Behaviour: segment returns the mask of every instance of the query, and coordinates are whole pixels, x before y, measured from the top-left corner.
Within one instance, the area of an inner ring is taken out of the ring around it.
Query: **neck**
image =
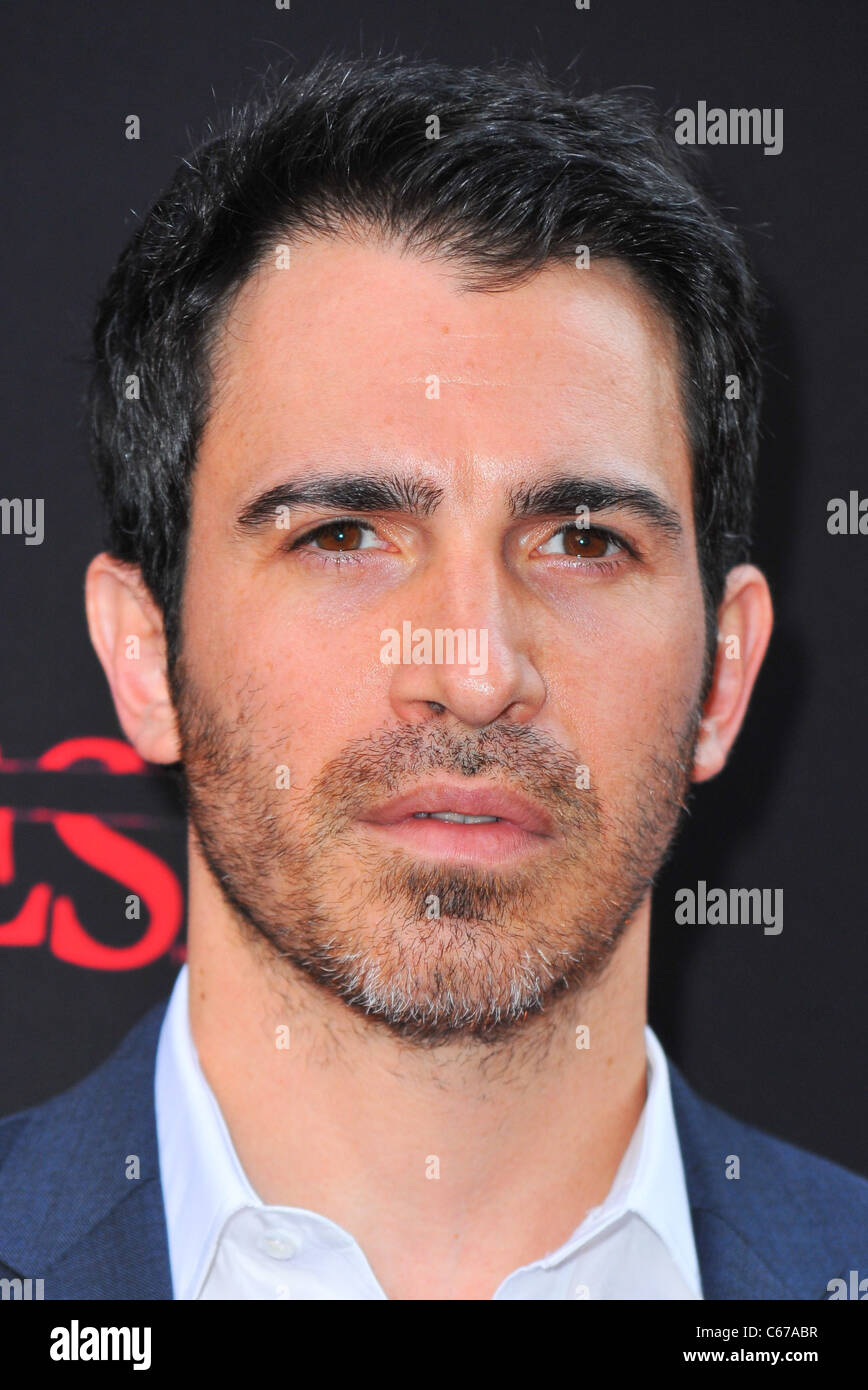
[[[190,1025],[203,1071],[215,1095],[246,1176],[264,1203],[313,1209],[353,1234],[389,1298],[489,1298],[510,1271],[557,1248],[607,1194],[645,1102],[645,1024],[649,907],[647,898],[626,930],[607,970],[581,997],[565,994],[545,1013],[523,1022],[504,1045],[493,1047],[461,1040],[432,1049],[405,1042],[305,980],[243,933],[209,879],[191,870],[189,909]],[[577,1048],[577,1025],[587,1026],[588,1047]]]

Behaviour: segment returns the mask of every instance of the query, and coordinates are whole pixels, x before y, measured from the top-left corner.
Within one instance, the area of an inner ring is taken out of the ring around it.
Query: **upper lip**
[[[449,811],[472,816],[493,816],[510,822],[530,833],[548,835],[552,834],[552,820],[538,804],[519,794],[491,784],[472,787],[438,783],[419,787],[408,793],[377,805],[360,818],[365,821],[380,824],[393,824],[418,812],[444,812]]]

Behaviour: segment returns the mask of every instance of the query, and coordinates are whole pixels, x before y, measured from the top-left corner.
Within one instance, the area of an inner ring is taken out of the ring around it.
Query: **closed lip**
[[[530,834],[551,835],[553,831],[551,818],[542,808],[526,797],[494,785],[470,787],[438,783],[420,787],[408,793],[378,805],[360,817],[361,821],[382,825],[394,824],[420,812],[455,812],[459,814],[475,816],[492,816],[511,823]]]

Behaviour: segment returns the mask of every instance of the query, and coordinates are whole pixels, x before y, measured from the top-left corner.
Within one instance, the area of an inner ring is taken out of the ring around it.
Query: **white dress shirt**
[[[202,1072],[189,1024],[187,966],[176,980],[159,1039],[155,1078],[156,1125],[174,1299],[384,1300],[386,1296],[356,1240],[335,1222],[309,1209],[265,1205],[252,1188],[241,1165],[215,1097]],[[648,1079],[646,1103],[605,1202],[589,1211],[573,1234],[556,1250],[509,1273],[492,1296],[500,1300],[618,1299],[702,1299],[701,1284],[665,1054],[650,1027],[645,1030]]]

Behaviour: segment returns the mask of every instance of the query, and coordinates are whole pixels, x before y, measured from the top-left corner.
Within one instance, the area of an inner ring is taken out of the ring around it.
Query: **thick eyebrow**
[[[684,531],[678,512],[654,491],[643,486],[618,483],[608,480],[566,474],[513,491],[509,496],[509,506],[513,515],[524,518],[545,516],[555,514],[574,513],[579,506],[586,507],[590,513],[613,509],[631,513],[651,523],[671,538],[678,538]]]
[[[430,482],[412,476],[351,474],[320,475],[281,483],[257,496],[244,506],[236,520],[235,527],[243,533],[255,533],[274,523],[277,507],[310,506],[354,511],[395,512],[419,516],[430,515],[442,499],[444,490]]]
[[[441,503],[446,490],[431,481],[414,476],[342,473],[321,475],[283,482],[260,494],[244,505],[235,522],[236,529],[243,534],[254,534],[274,525],[279,507],[307,506],[352,511],[386,512],[429,517]],[[574,513],[578,507],[587,507],[589,512],[614,509],[629,512],[649,522],[673,539],[681,536],[683,528],[677,511],[655,492],[643,486],[565,473],[513,491],[506,498],[510,514],[520,519]]]

